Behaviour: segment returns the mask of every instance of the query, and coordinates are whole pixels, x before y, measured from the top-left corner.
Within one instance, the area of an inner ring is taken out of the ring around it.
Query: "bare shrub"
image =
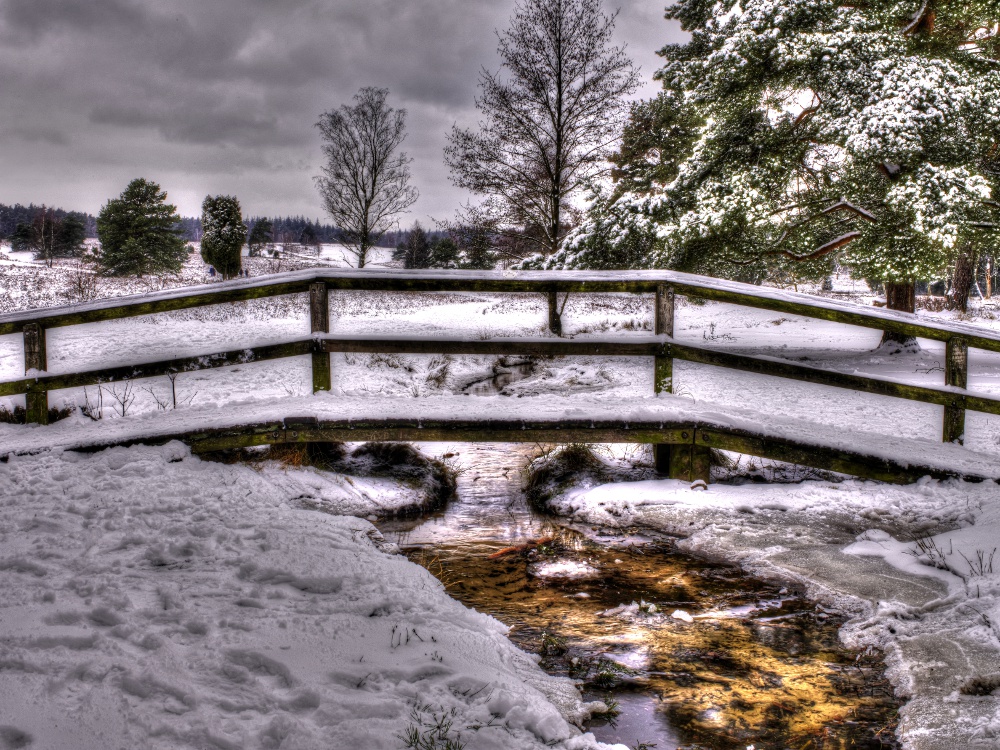
[[[73,304],[91,301],[103,297],[103,292],[101,279],[97,273],[81,264],[77,264],[67,277],[67,284],[60,294],[67,303]]]

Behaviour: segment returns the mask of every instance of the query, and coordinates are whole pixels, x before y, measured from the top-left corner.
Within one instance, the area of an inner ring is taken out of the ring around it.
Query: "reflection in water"
[[[543,668],[581,681],[588,699],[615,700],[620,712],[614,722],[597,722],[590,728],[601,740],[626,744],[657,743],[657,749],[684,748],[879,748],[896,746],[892,731],[897,706],[882,676],[884,665],[873,655],[848,653],[837,644],[838,619],[786,589],[747,578],[736,568],[712,565],[674,552],[670,539],[576,529],[530,513],[521,499],[519,471],[534,451],[531,446],[468,444],[458,447],[459,499],[433,518],[383,523],[382,532],[439,577],[453,597],[512,626],[510,637],[525,649],[541,654]]]

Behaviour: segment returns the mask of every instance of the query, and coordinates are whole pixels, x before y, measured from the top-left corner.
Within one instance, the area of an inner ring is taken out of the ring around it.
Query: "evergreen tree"
[[[404,269],[418,269],[429,268],[431,261],[431,245],[426,233],[418,221],[408,233],[406,238],[394,255],[403,261]]]
[[[11,242],[12,250],[16,252],[26,252],[33,251],[35,244],[35,235],[31,223],[19,222],[10,238]]]
[[[234,196],[206,196],[202,205],[203,214],[201,220],[202,225],[201,256],[204,261],[212,266],[226,279],[234,278],[240,273],[242,248],[247,236],[247,231],[242,219],[240,204]]]
[[[316,229],[311,223],[307,223],[299,235],[299,242],[302,246],[318,249],[320,245],[320,243]]]
[[[254,257],[259,256],[266,252],[273,241],[273,226],[271,221],[266,218],[261,218],[254,222],[248,238],[249,256]]]
[[[443,237],[434,242],[431,246],[428,267],[436,268],[451,269],[459,268],[461,259],[460,255],[460,251],[454,240],[449,237]]]
[[[143,275],[179,271],[188,255],[186,245],[180,237],[179,219],[174,206],[166,203],[166,192],[160,190],[160,185],[138,177],[128,185],[119,198],[109,200],[101,210],[97,219],[97,234],[102,246],[96,260],[101,273],[116,276]]]
[[[664,47],[665,67],[656,74],[665,87],[657,99],[634,107],[617,161],[616,192],[597,201],[588,221],[561,256],[541,265],[579,267],[602,255],[596,248],[603,236],[612,247],[637,239],[650,245],[641,266],[674,268],[750,280],[780,273],[822,278],[836,258],[852,265],[856,275],[885,283],[890,308],[912,310],[914,281],[938,277],[952,259],[963,253],[973,254],[992,243],[997,204],[992,199],[1000,172],[1000,79],[997,5],[983,0],[960,3],[888,0],[849,4],[833,0],[681,0],[667,11],[693,36],[688,44]]]
[[[487,227],[480,225],[458,225],[451,227],[450,232],[460,251],[460,258],[459,267],[468,270],[492,270],[498,262],[498,255],[494,245],[497,234]]]
[[[81,255],[84,249],[84,241],[86,237],[86,230],[85,217],[75,212],[70,212],[61,221],[57,221],[54,234],[53,245],[53,255],[60,257],[77,257]]]

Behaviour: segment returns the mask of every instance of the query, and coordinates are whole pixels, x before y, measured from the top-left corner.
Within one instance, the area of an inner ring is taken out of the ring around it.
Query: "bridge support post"
[[[945,385],[967,389],[968,355],[968,345],[964,339],[956,337],[948,340],[946,344],[945,365]],[[956,399],[956,404],[944,406],[943,437],[943,442],[956,442],[962,445],[964,438],[966,413],[965,415],[964,399]]]
[[[557,336],[562,336],[563,331],[562,327],[561,314],[558,304],[558,292],[554,290],[548,293],[548,326],[550,331]]]
[[[329,333],[329,309],[328,292],[325,282],[316,282],[310,285],[310,324],[312,333]],[[312,353],[312,370],[313,392],[326,391],[331,390],[332,384],[330,354],[323,350],[317,343]]]
[[[664,474],[672,478],[677,478],[690,473],[690,446],[684,445],[653,444],[654,466],[658,473]],[[656,289],[654,308],[654,334],[673,336],[674,322],[674,292],[671,286],[664,284],[659,284]],[[654,356],[654,393],[672,392],[672,359],[667,348],[663,354]]]
[[[37,323],[26,323],[23,329],[23,340],[25,373],[32,371],[40,371],[44,372],[47,368],[45,329]],[[26,421],[29,423],[48,424],[48,405],[47,392],[44,388],[30,389],[25,395],[26,403]]]

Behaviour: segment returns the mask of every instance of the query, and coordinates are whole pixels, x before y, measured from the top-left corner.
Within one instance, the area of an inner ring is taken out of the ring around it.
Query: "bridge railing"
[[[803,294],[668,271],[588,272],[503,272],[314,269],[18,313],[0,316],[0,334],[23,333],[25,378],[0,383],[0,396],[25,393],[28,421],[45,424],[48,418],[48,392],[52,390],[311,354],[313,391],[331,389],[330,352],[529,354],[653,355],[655,362],[654,388],[658,393],[672,390],[672,363],[675,359],[942,405],[944,409],[942,440],[962,442],[967,409],[1000,415],[1000,400],[968,391],[968,348],[1000,352],[1000,336],[968,324],[922,320],[905,313],[807,296]],[[626,292],[654,294],[654,336],[623,339],[500,339],[484,340],[329,336],[329,293],[333,291],[534,293],[547,296],[550,331],[559,334],[562,329],[559,295],[574,293]],[[731,353],[714,348],[673,341],[674,299],[677,294],[763,309],[946,342],[944,387],[917,386],[884,378],[843,373],[795,364],[775,358]],[[57,375],[47,375],[46,329],[192,308],[308,292],[311,338],[232,351]]]

